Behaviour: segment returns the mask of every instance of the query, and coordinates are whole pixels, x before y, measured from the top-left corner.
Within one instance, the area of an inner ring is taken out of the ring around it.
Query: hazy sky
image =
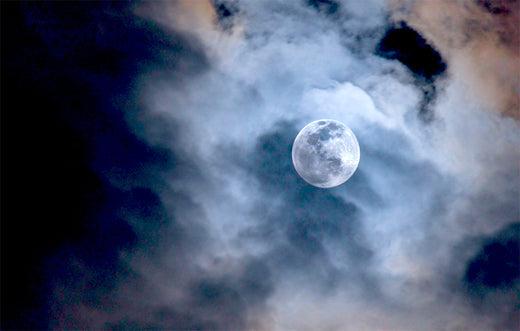
[[[7,119],[17,124],[9,139],[26,147],[10,147],[5,156],[7,167],[23,175],[7,181],[7,188],[26,187],[27,195],[11,197],[28,208],[21,221],[3,216],[4,235],[13,234],[3,247],[3,298],[14,303],[4,313],[5,328],[97,329],[308,330],[509,330],[519,328],[520,286],[519,238],[520,212],[520,133],[518,119],[518,39],[507,20],[518,15],[518,5],[502,1],[476,1],[443,17],[433,1],[261,0],[179,1],[121,3],[88,2],[28,3],[5,5],[10,19],[3,19],[3,60]],[[362,153],[357,171],[344,185],[321,190],[304,182],[292,167],[291,148],[297,133],[309,122],[324,118],[337,119],[353,129]],[[480,16],[485,27],[467,23]]]

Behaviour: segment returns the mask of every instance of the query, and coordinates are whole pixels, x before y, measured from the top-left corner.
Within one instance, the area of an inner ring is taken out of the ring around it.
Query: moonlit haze
[[[89,203],[76,214],[59,214],[60,207],[43,209],[43,214],[81,223],[81,231],[52,227],[54,246],[41,250],[42,296],[25,315],[12,312],[11,328],[29,328],[35,318],[40,328],[59,329],[290,330],[481,330],[514,330],[519,327],[520,287],[519,237],[520,207],[520,163],[518,27],[507,22],[519,11],[518,1],[469,1],[463,6],[456,1],[440,1],[453,9],[447,15],[436,1],[330,0],[179,0],[118,3],[44,4],[29,2],[20,6],[24,29],[40,53],[30,58],[6,55],[16,69],[13,80],[31,64],[31,81],[54,101],[55,119],[77,134],[88,156],[73,158],[64,169],[75,169]],[[331,118],[347,125],[357,137],[359,164],[338,184],[312,186],[296,173],[291,153],[296,136],[308,123]],[[48,178],[60,178],[64,172],[52,170]],[[70,166],[82,161],[86,168]],[[63,192],[77,192],[67,186]]]

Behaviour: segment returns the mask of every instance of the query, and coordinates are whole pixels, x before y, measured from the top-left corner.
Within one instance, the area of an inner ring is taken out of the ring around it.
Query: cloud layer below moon
[[[110,282],[100,278],[101,272],[79,256],[70,256],[70,274],[54,281],[50,328],[317,330],[508,330],[517,325],[519,279],[518,254],[520,131],[516,119],[500,115],[502,101],[484,101],[467,93],[466,74],[451,56],[446,56],[447,72],[426,79],[397,60],[378,55],[378,46],[394,22],[389,21],[391,6],[383,1],[240,1],[189,1],[137,3],[130,10],[132,28],[145,32],[144,44],[155,56],[139,62],[128,91],[113,94],[111,102],[124,110],[126,123],[137,138],[152,150],[167,153],[168,163],[158,168],[145,163],[129,174],[104,165],[101,156],[93,162],[95,170],[124,196],[115,214],[136,234],[131,246],[120,248]],[[361,160],[354,176],[345,184],[327,191],[309,186],[296,174],[290,158],[293,139],[307,122],[328,117],[345,123],[355,133],[361,148]],[[427,120],[419,114],[427,93],[435,85],[435,95],[427,107],[434,115]],[[144,200],[147,208],[134,207]]]

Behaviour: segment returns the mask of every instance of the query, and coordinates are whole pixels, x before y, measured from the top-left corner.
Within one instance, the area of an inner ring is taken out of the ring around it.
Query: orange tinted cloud
[[[448,61],[450,74],[467,86],[467,92],[472,96],[480,99],[484,107],[499,111],[508,116],[520,118],[520,28],[518,24],[520,20],[520,2],[513,0],[479,0],[473,1],[433,0],[419,0],[415,1],[397,0],[390,0],[394,20],[405,20],[410,25],[417,30],[434,45]]]

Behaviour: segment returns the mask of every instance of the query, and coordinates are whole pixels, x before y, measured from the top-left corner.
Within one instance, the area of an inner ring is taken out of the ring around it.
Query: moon
[[[342,184],[348,180],[354,173],[358,166],[360,158],[360,150],[358,142],[353,132],[344,124],[336,120],[328,119],[323,119],[312,122],[303,128],[295,138],[292,149],[292,158],[294,166],[297,172],[307,183],[320,188],[331,188]]]

